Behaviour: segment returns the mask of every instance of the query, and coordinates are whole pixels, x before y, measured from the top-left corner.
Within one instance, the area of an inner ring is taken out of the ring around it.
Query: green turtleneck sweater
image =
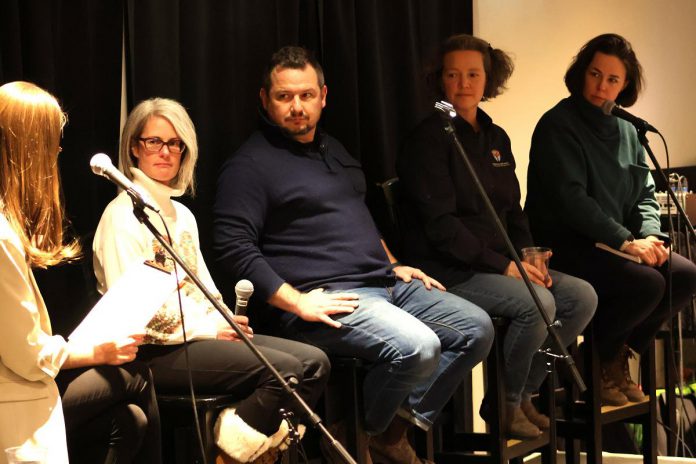
[[[581,96],[572,96],[561,101],[541,118],[532,137],[528,175],[528,191],[525,208],[528,215],[535,242],[541,245],[556,247],[577,247],[602,242],[616,249],[632,235],[639,239],[651,235],[660,235],[659,207],[654,198],[654,184],[634,127],[625,121],[603,114],[600,108],[589,103]]]

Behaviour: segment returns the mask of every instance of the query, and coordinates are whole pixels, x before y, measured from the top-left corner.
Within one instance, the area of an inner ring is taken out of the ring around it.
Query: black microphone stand
[[[639,141],[644,148],[661,180],[665,183],[667,194],[674,204],[677,210],[679,218],[683,221],[687,230],[695,240],[696,238],[696,231],[694,228],[675,193],[670,187],[668,180],[662,168],[658,162],[649,144],[647,137],[647,133],[648,129],[644,126],[635,125],[637,132]],[[690,250],[690,244],[689,235],[687,234],[685,239],[687,250]],[[682,383],[679,386],[679,396],[682,400],[683,405],[683,392]],[[671,208],[668,207],[668,219],[671,225]],[[667,385],[667,391],[674,386]],[[693,309],[694,304],[692,300],[691,304]],[[655,131],[660,135],[659,131]],[[667,398],[669,402],[669,394]]]
[[[174,259],[233,329],[249,349],[272,374],[287,394],[295,400],[310,421],[313,427],[318,428],[347,464],[357,464],[340,443],[330,433],[324,425],[321,419],[305,402],[258,349],[236,323],[220,303],[194,273],[152,223],[144,209],[144,205],[133,199],[134,206],[133,211],[137,219],[146,226],[168,253]]]
[[[442,113],[442,117],[445,132],[450,135],[454,144],[462,159],[484,203],[489,214],[501,236],[504,240],[509,253],[513,260],[546,326],[547,331],[555,347],[566,364],[580,393],[584,392],[587,388],[573,360],[560,340],[556,328],[561,325],[559,321],[551,321],[530,280],[510,239],[472,165],[457,135],[451,120],[456,114],[451,104],[445,101],[435,102],[435,108]]]

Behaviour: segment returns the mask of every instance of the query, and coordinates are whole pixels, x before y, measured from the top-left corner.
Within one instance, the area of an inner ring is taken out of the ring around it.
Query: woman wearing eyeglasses
[[[180,290],[183,325],[180,315],[179,297],[175,291],[159,310],[146,328],[145,344],[141,347],[138,358],[147,362],[152,370],[157,392],[187,394],[189,390],[183,326],[188,342],[188,364],[192,372],[194,390],[200,394],[230,394],[239,397],[239,404],[221,413],[216,426],[216,438],[221,451],[218,463],[275,462],[279,447],[288,433],[278,409],[294,409],[295,405],[282,390],[278,383],[253,355],[199,289],[179,270],[182,285]],[[119,165],[124,174],[149,193],[159,207],[162,218],[148,211],[152,223],[167,237],[162,221],[166,222],[172,245],[211,292],[223,302],[201,255],[196,221],[190,210],[171,198],[194,192],[194,171],[198,153],[195,129],[185,109],[172,99],[154,98],[137,104],[127,119],[122,135]],[[123,191],[106,207],[96,232],[94,242],[94,265],[100,292],[105,292],[132,264],[146,260],[165,261],[165,267],[173,268],[173,264],[150,231],[135,218],[130,197]],[[313,405],[323,390],[329,371],[329,361],[319,349],[297,342],[254,334],[245,315],[233,317],[286,380],[295,377],[300,383],[297,391],[308,404]]]

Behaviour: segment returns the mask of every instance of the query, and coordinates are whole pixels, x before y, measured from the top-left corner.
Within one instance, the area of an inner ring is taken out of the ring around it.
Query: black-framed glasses
[[[175,154],[180,154],[184,152],[186,148],[186,146],[182,140],[178,139],[171,139],[165,142],[158,137],[151,137],[147,138],[137,138],[144,146],[147,151],[152,152],[160,152],[165,144],[168,148],[169,152]]]

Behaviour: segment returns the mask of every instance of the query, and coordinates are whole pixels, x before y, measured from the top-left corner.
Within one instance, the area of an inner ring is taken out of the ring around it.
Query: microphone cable
[[[680,323],[680,327],[677,332],[679,345],[679,365],[677,362],[676,353],[669,357],[672,367],[677,374],[678,386],[678,396],[682,411],[686,420],[686,424],[690,426],[689,431],[692,439],[696,442],[696,432],[690,416],[687,409],[684,394],[683,363],[683,337]],[[674,330],[672,318],[673,303],[672,298],[673,294],[672,261],[673,246],[668,246],[667,284],[669,320],[668,327],[668,333],[671,345],[674,340]],[[671,197],[667,193],[667,213],[669,232],[673,244],[679,245],[678,228],[675,234],[671,211]],[[686,446],[684,437],[685,429],[682,425],[685,420],[679,417],[676,431],[669,430],[678,440],[675,447],[681,442],[692,456],[691,450]],[[661,139],[665,149],[666,167],[668,172],[670,168],[670,162],[668,145],[663,135],[659,132],[657,132]],[[691,238],[687,232],[686,241],[687,250],[690,246],[690,242]],[[666,385],[665,395],[667,395],[667,389],[672,388],[672,385]],[[681,218],[677,215],[678,227],[681,223]],[[682,308],[677,315],[679,321]],[[668,182],[666,186],[667,190],[671,188]],[[693,309],[693,297],[690,305]],[[679,182],[677,186],[678,191],[675,194],[679,192]],[[665,426],[666,431],[669,428]]]
[[[176,262],[172,257],[174,272],[175,277],[178,302],[183,338],[184,353],[192,411],[194,418],[194,428],[196,432],[197,440],[203,463],[207,464],[207,458],[203,441],[198,412],[196,405],[196,399],[194,385],[193,387],[192,372],[190,362],[188,346],[189,342],[187,338],[181,293],[181,286]],[[156,212],[164,227],[167,238],[173,248],[174,244],[169,229],[160,211]]]

